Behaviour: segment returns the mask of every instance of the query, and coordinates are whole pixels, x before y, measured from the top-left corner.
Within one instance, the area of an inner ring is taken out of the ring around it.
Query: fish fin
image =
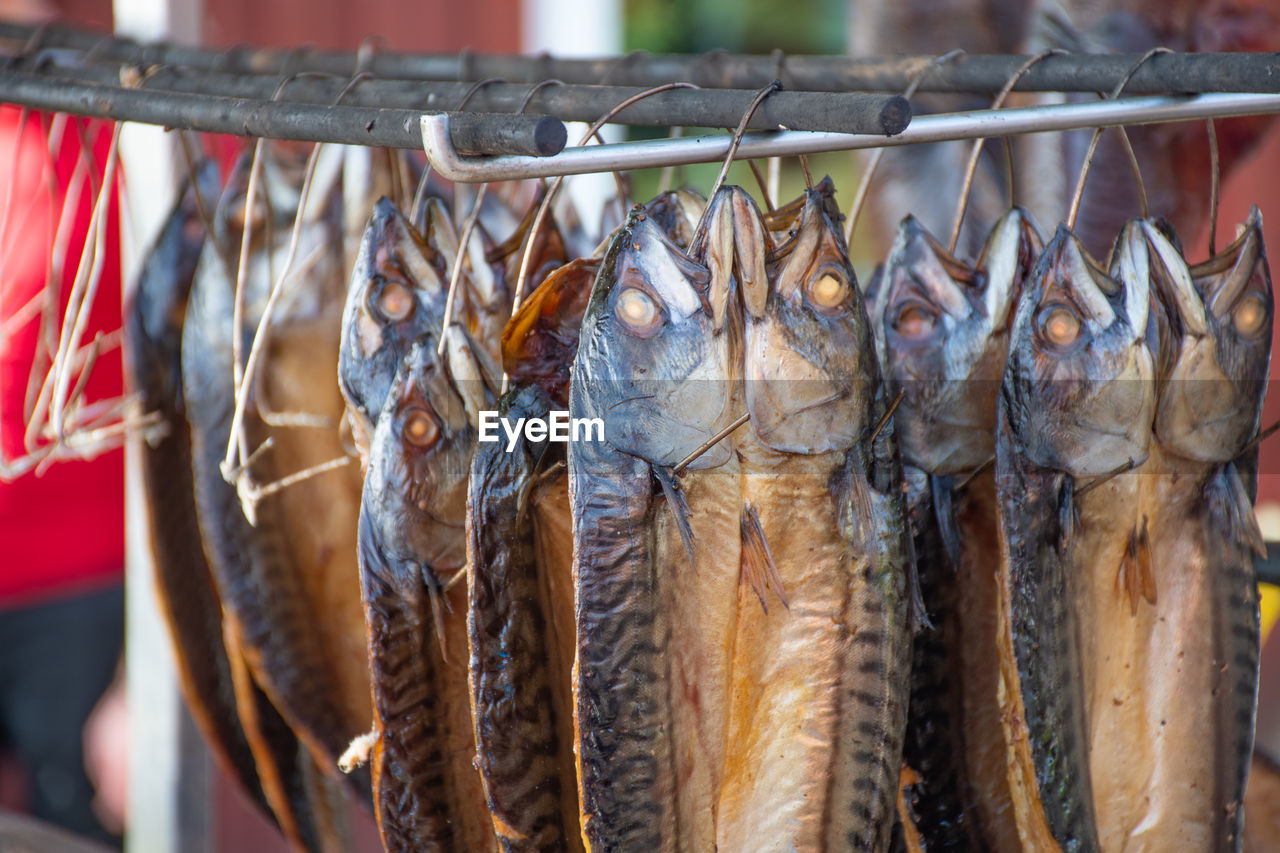
[[[958,571],[963,550],[955,516],[954,501],[954,492],[955,478],[948,476],[930,476],[930,483],[932,491],[934,512],[944,549],[954,571]]]
[[[1234,464],[1228,463],[1217,470],[1205,486],[1205,496],[1210,514],[1218,530],[1224,531],[1224,538],[1234,547],[1249,551],[1259,558],[1266,558],[1266,547],[1247,491],[1239,471]]]
[[[1131,616],[1136,616],[1138,607],[1138,600],[1142,583],[1139,553],[1139,535],[1136,526],[1129,531],[1124,552],[1122,556],[1116,580],[1116,585],[1120,592],[1128,600]]]
[[[422,578],[429,597],[432,620],[439,645],[442,659],[446,664],[451,663],[446,642],[443,620],[444,611],[448,606],[448,602],[444,595],[438,578],[432,569],[424,565],[422,569]]]
[[[691,567],[696,572],[697,568],[695,560],[694,537],[690,520],[690,508],[677,480],[668,468],[654,466],[653,471],[660,484],[678,530]]]
[[[708,299],[711,310],[713,330],[717,332],[723,327],[728,310],[730,293],[733,285],[732,272],[734,261],[734,224],[731,203],[713,203],[704,244],[705,262],[711,273]]]
[[[731,198],[734,240],[734,266],[737,272],[738,285],[743,304],[750,315],[755,318],[762,318],[768,292],[768,280],[765,262],[766,255],[773,247],[759,211],[749,194],[739,189],[735,189]]]
[[[446,343],[444,362],[452,385],[462,400],[469,420],[473,427],[478,427],[480,412],[487,409],[490,403],[489,399],[495,380],[488,374],[493,369],[493,365],[485,366],[484,351],[460,325],[452,324],[442,332]]]
[[[1151,556],[1148,518],[1144,514],[1141,532],[1138,538],[1138,564],[1140,573],[1142,597],[1153,607],[1157,602],[1157,588]]]
[[[782,581],[766,537],[755,506],[748,502],[744,507],[740,519],[741,542],[740,583],[749,583],[759,600],[764,613],[768,614],[767,593],[770,588],[785,608],[789,610],[789,604],[784,591]]]

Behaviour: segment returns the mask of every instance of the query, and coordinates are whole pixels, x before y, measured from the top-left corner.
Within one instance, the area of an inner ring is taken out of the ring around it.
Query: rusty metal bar
[[[352,106],[330,106],[157,91],[89,83],[26,71],[0,70],[0,102],[99,118],[140,122],[176,128],[258,137],[411,149],[421,147],[420,120],[423,110],[384,109]],[[499,115],[470,112],[456,114],[451,125],[451,138],[455,147],[472,153],[543,156],[559,152],[568,137],[562,121],[553,117],[529,115]]]
[[[857,58],[834,56],[784,56],[738,55],[716,52],[699,55],[634,55],[593,59],[559,59],[549,56],[514,56],[463,53],[455,54],[370,53],[363,65],[355,52],[239,48],[224,52],[167,44],[143,44],[55,26],[43,30],[0,23],[0,40],[8,41],[10,53],[26,47],[65,47],[89,52],[96,58],[132,63],[172,65],[237,73],[286,74],[302,70],[322,71],[349,78],[359,67],[383,77],[424,80],[471,81],[497,77],[517,85],[556,79],[569,83],[646,87],[681,80],[707,87],[757,89],[777,78],[789,89],[815,91],[869,91],[900,92],[934,57]],[[1174,54],[1154,56],[1133,75],[1125,90],[1131,94],[1242,92],[1270,93],[1280,91],[1280,55],[1273,53]],[[1095,92],[1112,90],[1140,57],[1135,54],[1073,54],[1046,58],[1025,74],[1015,88],[1021,91]],[[1027,58],[1020,56],[967,55],[933,68],[921,82],[919,92],[996,93]]]
[[[341,92],[343,105],[417,110],[428,112],[454,111],[465,102],[466,112],[515,113],[524,107],[526,112],[554,116],[566,121],[593,122],[622,102],[645,90],[639,88],[584,85],[546,86],[532,92],[529,85],[489,84],[475,91],[472,83],[363,78],[348,89],[349,78],[327,76],[292,79],[285,85],[282,100],[295,103],[331,105]],[[836,92],[780,92],[772,93],[753,114],[750,129],[820,130],[847,133],[896,134],[908,125],[912,109],[905,99],[895,95]],[[641,100],[614,116],[618,124],[664,126],[735,127],[757,93],[753,90],[675,89]],[[271,99],[283,79],[264,74],[239,74],[160,65],[138,73],[140,89],[252,99]],[[54,77],[72,83],[81,82],[112,86],[118,85],[121,71],[135,66],[79,61],[81,54],[48,53],[10,64],[10,68]]]

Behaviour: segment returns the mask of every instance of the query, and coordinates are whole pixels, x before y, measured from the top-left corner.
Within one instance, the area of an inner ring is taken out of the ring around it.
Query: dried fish
[[[217,166],[209,161],[198,168],[198,185],[185,187],[145,261],[126,318],[126,363],[131,385],[139,392],[143,409],[162,413],[168,433],[141,445],[139,454],[146,494],[149,535],[160,607],[170,634],[183,695],[214,754],[253,800],[270,815],[243,726],[238,718],[230,664],[224,647],[222,607],[201,543],[192,478],[191,441],[182,391],[181,344],[187,302],[207,231],[199,215],[195,192],[211,202],[221,190]]]
[[[931,624],[918,631],[914,642],[913,685],[904,761],[919,777],[907,792],[924,849],[1021,849],[1012,817],[997,696],[996,601],[1000,557],[996,524],[994,482],[990,474],[974,477],[961,489],[959,479],[982,468],[993,457],[997,394],[1005,363],[1012,308],[1041,244],[1026,214],[1016,207],[998,222],[977,262],[971,266],[955,258],[911,217],[904,220],[874,289],[870,312],[882,335],[884,369],[904,397],[895,416],[906,470],[917,570],[923,602]]]
[[[223,607],[223,629],[238,709],[268,802],[291,841],[302,849],[321,850],[327,840],[320,828],[329,795],[323,789],[330,783],[318,776],[309,779],[305,767],[317,765],[326,773],[334,773],[337,754],[362,724],[347,717],[323,641],[316,641],[316,616],[304,591],[309,567],[298,562],[278,503],[267,499],[258,510],[256,526],[248,523],[235,488],[224,480],[219,466],[231,427],[234,402],[233,371],[233,282],[212,244],[201,256],[184,324],[182,344],[183,392],[191,434],[193,485],[204,552]],[[223,195],[215,221],[215,238],[227,246],[243,208],[235,182]],[[255,234],[250,277],[253,304],[261,305],[273,247]]]
[[[511,448],[504,439],[479,445],[472,463],[468,496],[468,618],[472,704],[475,723],[476,757],[495,831],[505,850],[581,850],[570,697],[573,660],[573,609],[570,542],[554,557],[538,542],[555,536],[555,529],[543,530],[547,489],[557,489],[566,499],[559,503],[567,519],[567,478],[554,470],[564,468],[564,446],[544,440],[535,441],[522,431]],[[498,414],[513,423],[525,418],[546,418],[552,409],[567,407],[568,369],[576,352],[577,335],[598,261],[579,261],[554,271],[521,307],[504,336],[504,347],[512,356],[515,384],[498,404]]]
[[[745,318],[745,397],[752,429],[739,431],[737,450],[742,461],[744,499],[757,516],[761,537],[744,542],[744,562],[774,563],[788,607],[763,611],[753,594],[743,591],[736,633],[726,776],[720,799],[717,832],[719,850],[887,850],[892,836],[909,678],[910,652],[907,570],[910,548],[893,429],[871,434],[888,408],[866,312],[849,264],[829,181],[808,192],[794,234],[771,257],[766,279],[741,284]]]
[[[466,617],[459,586],[449,587],[465,568],[465,522],[467,477],[476,434],[464,405],[437,356],[433,335],[415,340],[396,374],[373,436],[360,513],[360,573],[367,622],[375,720],[372,761],[375,807],[383,843],[388,849],[455,850],[476,851],[497,849],[474,762],[475,749],[465,669]]]
[[[1165,849],[1198,850],[1240,849],[1243,792],[1250,761],[1259,651],[1257,595],[1252,563],[1262,544],[1250,507],[1256,461],[1238,458],[1258,429],[1271,341],[1272,295],[1256,210],[1235,243],[1205,263],[1189,270],[1175,244],[1150,221],[1133,222],[1124,233],[1132,256],[1145,259],[1162,308],[1162,353],[1168,349],[1157,405],[1152,455],[1135,476],[1138,507],[1130,529],[1094,551],[1092,563],[1078,565],[1090,588],[1089,603],[1097,635],[1085,643],[1094,664],[1089,681],[1090,763],[1102,845],[1113,850]],[[1091,505],[1123,487],[1109,483],[1081,500],[1082,523],[1101,515]]]
[[[641,209],[636,209],[610,245],[593,288],[570,388],[570,412],[574,418],[600,418],[605,440],[570,442],[568,457],[575,551],[577,649],[574,694],[583,836],[591,850],[676,850],[689,829],[680,824],[674,736],[677,695],[667,667],[673,625],[663,606],[675,567],[659,561],[656,525],[662,504],[654,500],[654,479],[664,480],[670,512],[684,514],[680,492],[667,471],[729,423],[729,336],[717,333],[700,293],[712,276],[707,267],[689,260]],[[728,461],[729,450],[719,445],[692,463],[695,468],[715,467]]]
[[[1062,225],[1041,256],[1021,298],[1011,332],[1009,358],[1002,387],[997,443],[996,481],[1003,552],[1009,564],[1001,576],[1001,686],[1013,808],[1023,844],[1038,849],[1099,850],[1087,756],[1087,736],[1080,618],[1072,604],[1079,600],[1079,579],[1073,576],[1073,545],[1078,517],[1072,494],[1077,480],[1104,475],[1126,462],[1140,463],[1147,457],[1155,398],[1153,358],[1147,343],[1149,280],[1141,275],[1121,275],[1119,282],[1101,271]]]

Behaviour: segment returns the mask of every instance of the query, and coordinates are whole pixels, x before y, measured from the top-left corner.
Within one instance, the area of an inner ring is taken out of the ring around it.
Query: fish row
[[[1105,265],[1094,261],[1064,225],[1045,246],[1023,211],[1014,208],[996,224],[976,262],[955,258],[912,218],[905,220],[868,296],[883,366],[903,400],[895,417],[907,471],[917,570],[932,628],[917,635],[905,763],[912,771],[907,798],[925,850],[1240,850],[1257,692],[1259,633],[1255,556],[1264,552],[1251,505],[1256,492],[1258,431],[1270,353],[1273,297],[1256,208],[1232,244],[1202,263],[1188,265],[1175,236],[1162,221],[1133,220],[1124,227]]]
[[[908,540],[902,482],[866,312],[845,249],[830,181],[766,219],[744,191],[725,187],[706,204],[691,193],[669,193],[639,207],[597,252],[554,269],[516,310],[501,340],[506,393],[461,355],[484,346],[466,325],[441,326],[438,287],[413,270],[424,239],[385,201],[375,210],[347,298],[340,377],[353,417],[378,409],[366,458],[359,551],[376,715],[370,746],[376,812],[387,849],[648,850],[887,848],[893,829],[909,671]],[[553,409],[602,424],[599,439],[558,445],[523,434],[515,444],[477,442],[481,404],[507,419],[546,417]]]
[[[350,849],[342,803],[370,803],[387,850],[1237,850],[1257,684],[1256,445],[1271,333],[1271,291],[1256,213],[1229,248],[1191,267],[1164,223],[1135,219],[1100,265],[1062,227],[1047,246],[1018,208],[997,223],[977,261],[956,258],[909,218],[864,297],[850,265],[830,180],[763,214],[741,188],[660,194],[599,241],[537,212],[542,194],[491,192],[470,223],[432,193],[407,203],[413,170],[326,147],[307,164],[285,145],[266,149],[252,216],[249,169],[232,176],[207,230],[187,195],[152,253],[126,330],[133,384],[172,429],[143,453],[158,581],[187,698],[216,753],[300,850]],[[554,412],[600,426],[567,443],[529,429],[484,442],[482,422],[548,419]]]

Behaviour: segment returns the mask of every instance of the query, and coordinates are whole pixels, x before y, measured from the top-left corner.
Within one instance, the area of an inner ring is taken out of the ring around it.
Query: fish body
[[[230,432],[234,405],[232,336],[234,296],[230,272],[212,244],[206,246],[198,265],[182,333],[183,397],[191,433],[193,491],[205,556],[222,606],[223,632],[238,714],[255,761],[264,794],[287,837],[300,849],[321,849],[326,840],[320,827],[328,795],[325,782],[304,770],[313,763],[330,773],[343,742],[354,733],[332,686],[332,671],[314,635],[300,567],[292,559],[285,522],[276,502],[263,503],[253,526],[246,517],[235,488],[224,480],[220,468]],[[215,239],[226,246],[234,241],[242,207],[235,182],[224,194],[215,219]],[[268,251],[258,239],[253,248],[251,281],[263,287]],[[259,289],[247,297],[250,304],[264,296]]]
[[[744,532],[743,561],[774,563],[776,601],[741,587],[735,640],[728,754],[717,823],[717,849],[790,850],[886,850],[893,830],[910,663],[906,562],[909,551],[900,470],[890,428],[871,441],[876,422],[886,411],[868,320],[845,251],[829,183],[810,191],[788,241],[774,251],[764,277],[752,271],[748,253],[734,249],[745,321],[743,374],[750,425],[735,436],[743,480]]]
[[[1240,456],[1258,429],[1271,338],[1272,296],[1257,216],[1245,224],[1239,240],[1205,263],[1188,269],[1177,248],[1153,222],[1134,222],[1123,237],[1146,256],[1161,310],[1167,312],[1162,342],[1169,350],[1156,412],[1152,453],[1126,498],[1141,509],[1130,530],[1118,530],[1108,550],[1080,568],[1089,571],[1097,636],[1090,712],[1091,762],[1102,842],[1108,850],[1241,850],[1241,804],[1250,762],[1259,652],[1256,582],[1252,564],[1261,540],[1250,511],[1254,451]],[[1109,482],[1082,501],[1082,523],[1102,523]],[[1122,761],[1116,751],[1120,743],[1128,744]]]
[[[681,824],[675,749],[679,696],[675,691],[667,652],[672,636],[672,620],[665,608],[676,571],[689,572],[687,554],[675,566],[659,559],[657,513],[669,511],[655,497],[654,478],[665,478],[670,513],[688,513],[668,470],[722,428],[729,420],[729,352],[726,334],[716,334],[699,292],[711,278],[707,268],[688,259],[641,209],[634,210],[604,256],[587,311],[570,388],[571,416],[602,419],[605,440],[570,442],[568,457],[574,540],[574,579],[577,592],[574,698],[583,839],[591,850],[685,850],[694,828]],[[724,465],[729,451],[717,445],[692,464],[695,469]]]
[[[563,466],[563,449],[547,441],[533,442],[523,432],[512,449],[500,441],[479,444],[472,464],[468,500],[468,546],[470,677],[478,765],[497,837],[505,850],[581,850],[576,777],[572,751],[571,673],[573,662],[572,538],[568,526],[567,478],[549,469]],[[598,262],[597,258],[556,269],[525,301],[503,336],[514,387],[499,401],[499,413],[508,419],[541,418],[567,405],[568,371],[577,349],[577,335]]]
[[[198,192],[211,205],[220,189],[217,167],[210,162],[200,166],[196,188],[186,187],[146,259],[126,317],[126,361],[131,385],[140,393],[143,410],[160,413],[167,425],[167,434],[140,447],[156,585],[162,610],[170,634],[184,697],[214,754],[255,803],[271,814],[255,769],[254,758],[238,715],[230,665],[223,641],[222,607],[201,543],[192,477],[191,439],[182,392],[181,349],[186,306],[206,234],[193,193]]]
[[[999,556],[991,476],[971,477],[993,457],[997,394],[1005,363],[1012,308],[1041,242],[1025,211],[1014,208],[996,224],[979,259],[971,265],[954,257],[911,217],[905,219],[879,277],[869,308],[878,333],[883,368],[903,400],[894,415],[907,473],[917,571],[922,599],[931,624],[917,634],[914,647],[913,688],[904,762],[922,778],[911,790],[911,803],[924,849],[1016,849],[999,722],[994,613]]]
[[[1153,357],[1148,342],[1149,277],[1124,271],[1142,260],[1117,251],[1118,279],[1097,268],[1067,229],[1061,227],[1045,249],[1020,300],[1011,332],[1010,352],[1001,393],[997,439],[996,482],[1003,553],[1009,567],[1002,575],[1001,638],[1016,666],[1002,662],[1002,688],[1007,710],[1005,726],[1016,818],[1023,843],[1079,851],[1100,849],[1088,767],[1085,683],[1089,657],[1082,647],[1090,616],[1077,612],[1083,585],[1074,568],[1079,538],[1091,535],[1081,522],[1077,530],[1076,484],[1146,460],[1155,401]]]
[[[444,585],[464,569],[466,488],[476,434],[463,404],[436,355],[434,337],[428,336],[413,343],[393,382],[373,436],[360,513],[360,573],[367,624],[376,740],[372,757],[375,809],[382,841],[388,849],[467,850],[497,849],[474,762],[475,749],[464,663],[467,640],[464,598]]]

